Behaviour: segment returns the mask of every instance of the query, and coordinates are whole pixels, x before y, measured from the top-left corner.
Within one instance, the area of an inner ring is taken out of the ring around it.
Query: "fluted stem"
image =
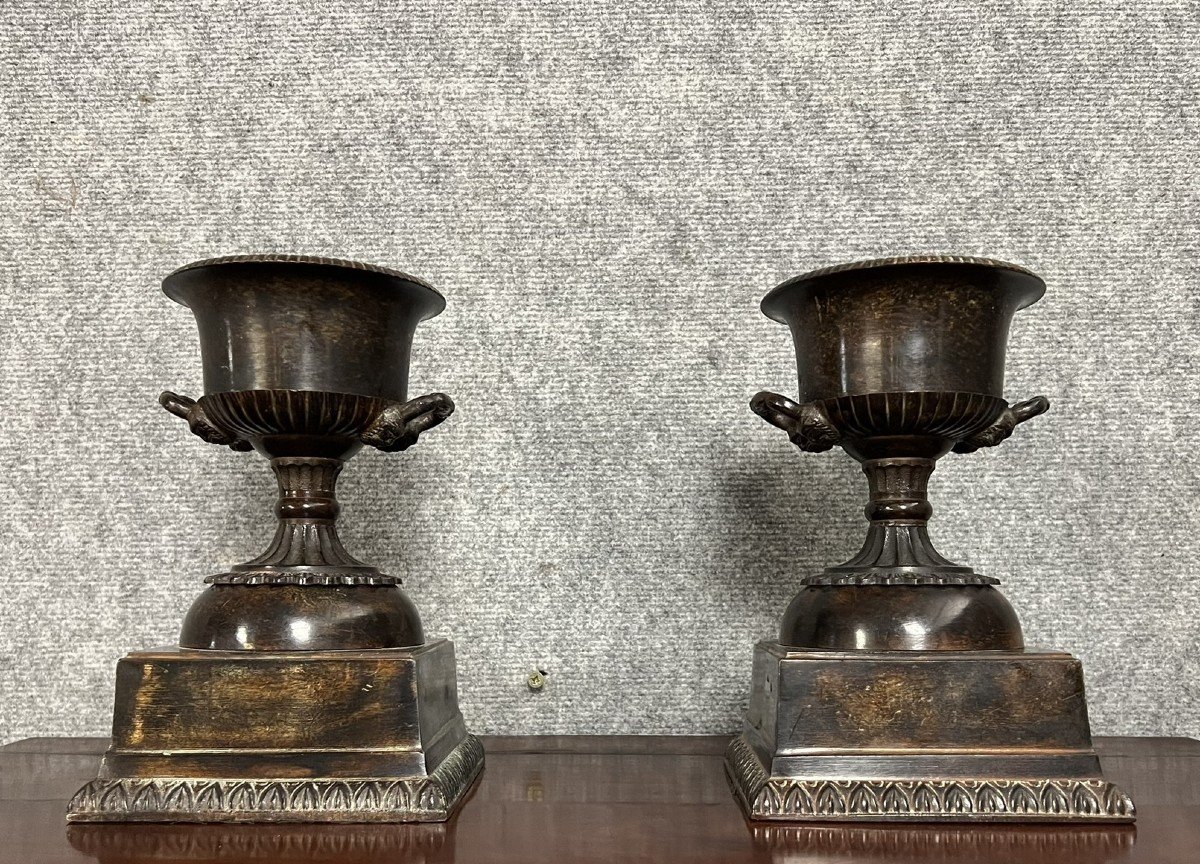
[[[865,509],[866,516],[870,521],[904,525],[915,524],[924,525],[932,515],[932,507],[927,497],[928,480],[935,467],[934,460],[926,458],[888,458],[864,461],[862,467],[869,481],[869,501]]]
[[[920,457],[896,457],[864,460],[862,464],[870,485],[870,497],[864,511],[870,525],[863,547],[853,558],[816,576],[805,580],[807,584],[902,584],[951,583],[992,584],[997,580],[974,574],[971,568],[956,564],[937,552],[928,536],[927,525],[933,511],[927,496],[927,483],[935,465],[935,459]]]
[[[341,460],[326,458],[283,457],[270,460],[278,481],[280,494],[275,509],[279,522],[271,546],[261,555],[234,570],[266,566],[311,566],[362,567],[366,566],[348,553],[338,537],[335,523],[340,510],[335,491],[336,481],[343,464]]]

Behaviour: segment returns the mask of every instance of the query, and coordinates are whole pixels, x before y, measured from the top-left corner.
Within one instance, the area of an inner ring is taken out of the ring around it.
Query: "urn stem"
[[[927,524],[934,510],[927,497],[928,480],[935,467],[935,459],[927,457],[888,457],[862,460],[862,466],[869,483],[869,499],[864,511],[869,523],[869,529],[861,550],[848,561],[804,581],[810,585],[849,584],[996,584],[996,579],[976,574],[970,568],[957,564],[941,555],[934,547],[928,535]]]
[[[937,552],[928,535],[926,524],[934,511],[927,497],[928,480],[935,467],[935,459],[920,457],[891,457],[865,460],[862,467],[869,484],[869,500],[865,508],[865,514],[870,523],[868,535],[858,555],[837,569],[850,568],[877,574],[882,570],[891,570],[901,582],[908,568],[950,568],[970,572],[968,568],[960,568]]]
[[[341,508],[336,498],[336,481],[344,463],[337,459],[321,457],[278,457],[270,461],[278,481],[280,496],[276,503],[275,512],[279,520],[275,536],[269,548],[260,556],[234,568],[234,572],[264,567],[362,567],[366,566],[346,551],[337,534],[336,520]]]
[[[926,458],[893,458],[866,460],[862,467],[868,479],[870,495],[865,511],[866,517],[873,522],[882,522],[894,524],[915,524],[924,525],[932,515],[933,509],[927,497],[928,480],[935,467],[935,460]]]

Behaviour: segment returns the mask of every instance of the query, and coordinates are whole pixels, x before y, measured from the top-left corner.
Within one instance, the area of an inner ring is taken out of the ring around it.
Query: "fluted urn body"
[[[269,459],[279,481],[278,526],[272,543],[262,555],[207,579],[213,586],[194,603],[184,622],[181,647],[235,650],[312,650],[410,647],[424,642],[418,613],[393,578],[349,555],[337,535],[335,483],[345,461],[367,443],[384,450],[403,450],[452,413],[453,403],[439,392],[410,401],[407,394],[411,346],[417,323],[440,312],[446,303],[439,293],[419,279],[389,269],[351,262],[302,256],[266,255],[213,259],[186,266],[165,278],[164,293],[193,311],[199,329],[205,393],[198,401],[167,392],[160,399],[167,409],[188,420],[193,432],[206,440],[241,450],[254,449]]]
[[[1019,650],[1023,644],[1019,623],[1007,601],[992,586],[999,581],[945,559],[931,544],[926,525],[932,513],[925,489],[936,460],[952,450],[967,452],[1005,440],[1018,423],[1045,410],[1048,404],[1042,397],[1011,406],[1002,397],[1008,332],[1014,313],[1042,297],[1044,282],[1024,268],[987,259],[925,256],[863,262],[816,271],[782,283],[763,300],[763,313],[789,326],[795,343],[799,382],[799,402],[767,392],[757,394],[751,406],[805,450],[820,451],[838,445],[862,464],[871,488],[866,513],[870,526],[863,548],[853,559],[808,578],[784,617],[780,640],[788,646],[854,650]]]

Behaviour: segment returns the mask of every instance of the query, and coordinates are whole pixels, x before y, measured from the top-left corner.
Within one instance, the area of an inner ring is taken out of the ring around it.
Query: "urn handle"
[[[803,450],[809,452],[822,452],[830,449],[840,442],[840,434],[818,402],[799,404],[781,395],[768,391],[761,391],[754,396],[750,404],[751,410],[771,424],[787,432],[791,441]]]
[[[1049,400],[1044,396],[1037,397],[1017,403],[1006,408],[992,425],[968,438],[957,443],[952,450],[957,453],[969,453],[984,447],[996,446],[1011,436],[1017,425],[1046,412],[1049,408]]]
[[[440,424],[453,413],[455,406],[450,397],[443,393],[433,393],[401,403],[391,403],[381,410],[372,423],[361,435],[362,442],[385,452],[403,451],[415,444],[420,434]]]
[[[159,403],[171,413],[186,420],[192,432],[206,442],[227,446],[236,451],[248,451],[252,449],[252,444],[222,430],[207,417],[201,404],[187,396],[180,395],[170,391],[163,391],[159,397]]]

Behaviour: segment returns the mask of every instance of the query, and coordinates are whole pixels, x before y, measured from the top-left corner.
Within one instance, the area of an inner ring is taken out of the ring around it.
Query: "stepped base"
[[[104,756],[98,778],[82,788],[70,802],[67,819],[72,822],[427,822],[450,818],[484,765],[480,741],[468,733],[458,710],[453,645],[443,639],[411,649],[293,652],[233,652],[183,649],[134,653],[119,661],[112,745]]]
[[[806,651],[762,641],[756,648],[752,697],[742,734],[732,740],[725,759],[732,788],[751,819],[795,821],[1133,822],[1133,801],[1103,777],[1090,737],[1080,664],[1068,654],[1023,652],[882,652]]]

